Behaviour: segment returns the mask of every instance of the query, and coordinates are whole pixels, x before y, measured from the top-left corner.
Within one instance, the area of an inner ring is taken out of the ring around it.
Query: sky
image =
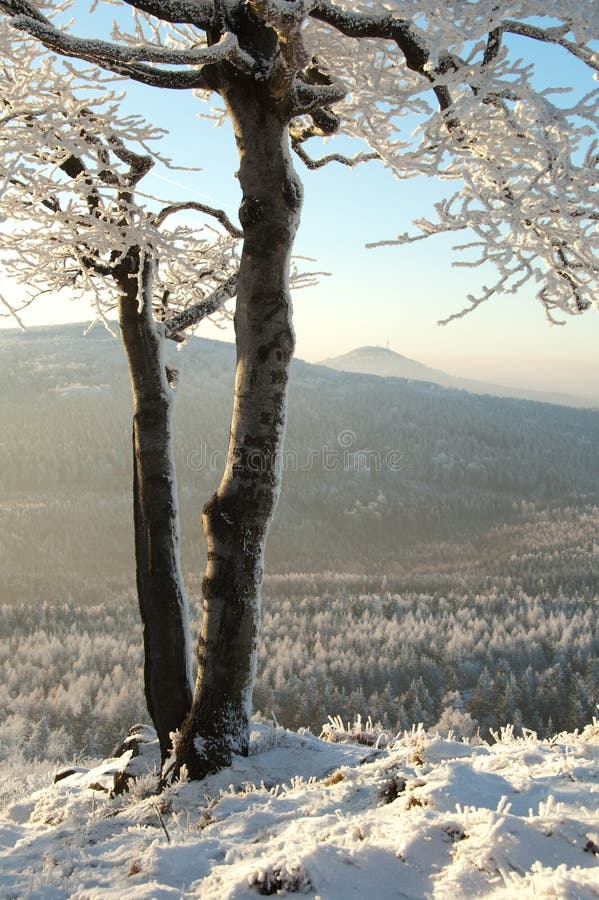
[[[599,399],[599,317],[594,309],[559,326],[549,324],[531,289],[496,298],[463,319],[441,328],[436,322],[465,306],[467,294],[478,291],[484,281],[482,270],[452,267],[454,237],[436,237],[415,245],[367,249],[365,243],[392,238],[408,230],[414,217],[431,214],[434,201],[443,196],[440,183],[424,178],[401,182],[376,161],[351,170],[334,164],[310,173],[298,159],[296,166],[304,184],[305,198],[301,225],[294,252],[316,260],[305,268],[331,273],[315,287],[296,292],[294,302],[298,357],[315,362],[367,344],[387,346],[399,353],[459,376]],[[158,96],[154,89],[135,86],[127,91],[126,108],[144,114],[153,124],[169,130],[163,149],[180,166],[200,167],[201,172],[167,172],[158,167],[143,184],[167,200],[199,199],[219,205],[235,218],[240,198],[235,173],[237,161],[233,137],[228,123],[216,129],[211,121],[199,116],[209,108],[189,94],[175,91]],[[40,302],[24,317],[25,325],[87,320],[92,312],[83,305],[54,297]],[[552,80],[579,79],[577,64],[563,52],[552,53]],[[220,330],[206,323],[198,334],[232,340],[232,329]],[[14,296],[15,289],[0,272],[0,290]],[[0,327],[14,327],[14,322],[0,318]],[[547,59],[540,55],[540,70],[546,71]]]

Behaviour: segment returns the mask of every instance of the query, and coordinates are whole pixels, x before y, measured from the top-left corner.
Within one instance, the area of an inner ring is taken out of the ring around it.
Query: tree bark
[[[144,669],[145,694],[148,710],[158,735],[163,763],[170,752],[172,744],[170,734],[180,728],[191,706],[192,684],[187,600],[180,569],[178,505],[171,432],[172,392],[168,385],[162,353],[162,339],[152,315],[151,300],[152,262],[141,258],[138,249],[133,247],[116,272],[119,291],[119,321],[130,373],[134,405],[132,437],[133,455],[134,521],[137,589],[143,632],[145,662]]]
[[[291,162],[287,134],[288,116],[270,95],[266,86],[250,78],[233,77],[227,82],[226,74],[218,88],[233,121],[240,161],[239,176],[243,196],[239,215],[244,234],[235,317],[237,352],[235,394],[227,459],[222,481],[203,511],[203,526],[207,543],[207,566],[203,586],[203,617],[198,649],[198,670],[192,708],[176,744],[176,773],[185,765],[190,778],[198,779],[231,763],[231,753],[247,754],[252,695],[260,620],[260,599],[265,541],[280,489],[280,467],[286,417],[287,384],[294,345],[289,278],[290,253],[299,221],[303,190]]]

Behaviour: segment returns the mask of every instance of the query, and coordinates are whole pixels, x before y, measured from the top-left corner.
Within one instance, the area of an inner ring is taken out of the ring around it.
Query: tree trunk
[[[176,744],[176,772],[185,764],[189,777],[196,780],[231,763],[231,753],[248,754],[249,724],[260,620],[260,597],[266,536],[279,494],[281,453],[285,427],[287,387],[294,342],[289,284],[290,253],[299,221],[302,196],[301,185],[293,169],[288,146],[287,117],[261,83],[237,77],[219,86],[234,125],[240,161],[239,175],[243,196],[239,217],[244,231],[235,316],[237,360],[234,402],[226,467],[219,488],[203,509],[203,526],[207,543],[207,567],[203,585],[203,618],[198,650],[198,671],[192,708]]]
[[[138,250],[133,247],[118,270],[120,328],[129,366],[134,404],[133,427],[133,454],[134,520],[137,588],[143,631],[145,660],[144,671],[145,693],[148,710],[157,731],[163,762],[171,750],[170,734],[180,728],[191,706],[192,684],[187,601],[180,569],[178,507],[171,432],[172,392],[168,386],[162,352],[162,341],[152,315],[151,302],[152,263],[141,259]]]

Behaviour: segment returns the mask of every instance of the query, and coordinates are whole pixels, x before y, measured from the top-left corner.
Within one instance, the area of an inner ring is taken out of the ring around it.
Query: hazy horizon
[[[552,354],[547,355],[539,352],[543,345],[527,332],[520,334],[520,343],[526,342],[527,333],[536,353],[524,356],[507,346],[501,348],[493,355],[470,348],[465,352],[461,341],[443,340],[443,334],[448,336],[464,327],[461,321],[445,328],[438,327],[433,334],[441,332],[441,341],[431,340],[430,350],[423,346],[421,338],[403,343],[392,335],[376,337],[374,331],[357,333],[352,344],[352,335],[319,335],[318,343],[312,342],[304,327],[304,318],[300,315],[300,325],[296,327],[297,339],[296,358],[315,364],[338,357],[364,346],[383,347],[431,368],[440,370],[450,376],[518,389],[566,395],[599,404],[599,358],[585,349],[594,342],[589,336],[582,333],[580,320],[574,320],[563,327],[539,323],[552,331]],[[51,317],[44,316],[42,308],[34,308],[22,317],[27,328],[80,323],[83,332],[95,318],[92,308],[85,310],[80,303],[75,306],[78,313],[88,312],[88,319],[81,315],[73,317],[73,305],[63,300],[60,309]],[[197,336],[228,342],[234,342],[232,326],[218,327],[206,321],[198,328]],[[599,316],[588,315],[589,333],[597,333],[594,340],[599,342]],[[0,330],[19,329],[14,319],[0,318]],[[580,352],[571,353],[570,330],[577,330],[575,346]],[[478,312],[464,321],[476,318]],[[112,319],[116,330],[118,326],[116,319]],[[105,327],[99,321],[95,327]],[[331,344],[324,343],[328,337]]]

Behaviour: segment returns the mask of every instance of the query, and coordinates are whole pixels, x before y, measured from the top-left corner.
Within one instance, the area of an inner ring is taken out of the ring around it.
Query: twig
[[[235,225],[224,211],[196,201],[186,201],[172,204],[164,208],[155,216],[154,220],[155,226],[160,226],[165,220],[169,216],[180,211],[189,210],[198,211],[216,218],[223,226],[231,236],[241,238],[243,234],[242,230]]]
[[[171,839],[158,805],[154,804],[155,809],[161,826],[166,836],[168,844],[171,844]]]

